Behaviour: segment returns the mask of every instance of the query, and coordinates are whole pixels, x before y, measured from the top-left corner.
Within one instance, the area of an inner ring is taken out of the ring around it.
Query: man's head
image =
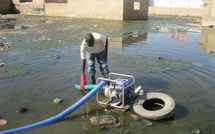
[[[85,34],[85,37],[84,38],[87,45],[87,46],[92,47],[94,46],[94,38],[92,34],[93,33],[89,33]]]

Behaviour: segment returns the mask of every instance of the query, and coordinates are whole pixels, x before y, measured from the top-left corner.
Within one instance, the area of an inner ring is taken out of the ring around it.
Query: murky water
[[[172,96],[176,102],[176,115],[174,120],[166,121],[150,121],[153,125],[147,125],[148,121],[144,119],[136,121],[131,117],[130,113],[110,112],[118,118],[121,125],[106,125],[107,129],[103,130],[100,126],[94,126],[90,124],[89,117],[96,115],[108,114],[102,109],[98,110],[94,108],[95,97],[91,99],[88,103],[77,110],[68,117],[63,120],[53,124],[35,129],[25,132],[31,134],[43,134],[48,133],[57,134],[62,133],[66,134],[75,133],[130,133],[134,134],[139,133],[152,134],[189,134],[194,133],[194,130],[199,130],[204,134],[213,134],[215,130],[215,59],[214,55],[215,49],[215,32],[214,28],[200,28],[198,18],[152,17],[147,21],[117,21],[61,18],[54,18],[31,16],[14,16],[2,16],[0,19],[0,42],[10,42],[11,48],[0,51],[0,63],[5,63],[4,67],[0,68],[0,117],[8,120],[8,125],[0,129],[1,130],[12,128],[36,122],[52,116],[62,111],[80,99],[83,96],[78,91],[74,89],[73,85],[79,81],[80,66],[79,49],[84,33],[89,32],[99,32],[109,36],[110,40],[109,59],[110,70],[114,72],[128,74],[135,76],[136,80],[136,85],[141,85],[148,91],[157,91],[166,93]],[[22,114],[14,112],[18,107],[27,107],[30,111]],[[53,104],[52,100],[57,97],[63,98],[64,102],[58,105]],[[100,76],[99,69],[97,75]]]

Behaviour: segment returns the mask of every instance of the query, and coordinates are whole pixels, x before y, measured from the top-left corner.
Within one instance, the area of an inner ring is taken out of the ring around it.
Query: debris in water
[[[136,121],[140,119],[141,119],[141,117],[135,114],[130,114],[130,117]]]
[[[164,57],[160,57],[159,55],[158,60],[164,60]]]
[[[131,134],[131,131],[130,130],[126,130],[125,133],[126,134]]]
[[[89,129],[86,123],[84,125],[83,123],[82,129],[87,130]]]
[[[3,119],[0,119],[0,127],[4,127],[7,123],[7,120]]]
[[[6,67],[4,66],[7,64],[3,63],[0,63],[0,68]]]
[[[3,50],[7,49],[11,47],[9,42],[0,42],[0,51],[5,51]]]
[[[61,57],[58,53],[56,56],[56,59],[60,59]]]
[[[28,111],[28,108],[24,107],[19,107],[21,108],[17,108],[16,111],[18,113],[24,113]]]
[[[96,125],[100,125],[111,124],[115,124],[117,119],[112,115],[104,115],[102,116],[94,116],[90,118],[90,120],[91,124]]]
[[[99,129],[99,131],[104,131],[108,129],[106,126],[101,126]]]
[[[200,129],[193,129],[192,132],[192,134],[200,134],[201,133]]]
[[[144,120],[143,124],[142,122],[142,126],[141,130],[143,130],[148,127],[152,127],[153,125],[153,123],[147,120]]]
[[[53,101],[54,104],[58,104],[63,102],[63,100],[59,98],[55,98]]]

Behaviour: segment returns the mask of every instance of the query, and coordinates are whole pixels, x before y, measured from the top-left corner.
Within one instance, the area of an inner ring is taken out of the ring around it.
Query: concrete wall
[[[116,20],[137,19],[147,19],[148,15],[148,0],[69,0],[68,3],[45,3],[45,15],[50,16],[64,16],[80,18],[89,18],[106,19]]]
[[[211,25],[215,25],[215,0],[204,0],[204,5],[203,10],[204,8],[202,19],[202,24],[205,26]]]
[[[69,4],[61,3],[45,3],[45,15],[48,16],[55,16],[64,17],[68,17],[72,15],[68,12]]]
[[[77,17],[92,18],[106,19],[121,20],[123,19],[123,0],[71,0],[70,2],[71,4],[71,8],[69,9],[69,13],[70,11],[72,17]]]
[[[11,0],[0,0],[0,13],[7,13],[11,11]]]
[[[92,18],[105,19],[122,20],[123,18],[123,0],[69,0],[68,3],[63,4],[55,3],[45,3],[45,14],[48,16],[64,16],[80,18]]]
[[[20,0],[12,0],[14,4],[17,11],[21,14],[37,15],[44,15],[44,0],[32,0],[32,2],[20,2]]]

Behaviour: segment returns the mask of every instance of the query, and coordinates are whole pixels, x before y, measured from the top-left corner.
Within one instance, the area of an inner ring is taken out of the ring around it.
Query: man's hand
[[[81,72],[80,79],[80,87],[83,92],[84,90],[84,86],[86,83],[86,74],[83,72]]]

